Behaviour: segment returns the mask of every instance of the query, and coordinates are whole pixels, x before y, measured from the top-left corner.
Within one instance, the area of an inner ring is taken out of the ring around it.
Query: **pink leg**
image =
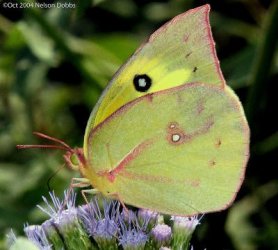
[[[88,204],[89,202],[86,196],[86,194],[97,195],[95,194],[101,193],[96,189],[84,189],[86,190],[81,190],[81,193],[86,203]]]

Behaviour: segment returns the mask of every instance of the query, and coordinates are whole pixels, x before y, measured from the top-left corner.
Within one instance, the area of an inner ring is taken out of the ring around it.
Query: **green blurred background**
[[[169,19],[189,9],[209,2],[212,8],[211,24],[222,69],[227,82],[236,91],[244,105],[252,131],[251,155],[244,184],[240,191],[235,204],[228,211],[206,215],[193,237],[194,249],[278,249],[278,214],[277,210],[278,192],[277,169],[278,165],[277,156],[278,134],[277,127],[278,56],[277,52],[278,24],[278,1],[242,0],[204,1],[182,0],[155,1],[145,0],[90,0],[76,1],[75,8],[34,9],[4,8],[2,0],[0,10],[0,196],[0,249],[4,247],[5,235],[12,227],[17,234],[22,234],[23,223],[28,222],[32,224],[41,223],[46,217],[35,207],[42,202],[41,196],[48,193],[47,180],[56,172],[50,183],[51,188],[60,196],[65,188],[69,186],[70,178],[78,175],[65,168],[60,169],[63,165],[62,152],[35,149],[18,151],[15,144],[43,143],[32,135],[32,131],[39,131],[62,139],[72,146],[82,146],[85,127],[91,111],[102,90],[118,68],[150,34]]]

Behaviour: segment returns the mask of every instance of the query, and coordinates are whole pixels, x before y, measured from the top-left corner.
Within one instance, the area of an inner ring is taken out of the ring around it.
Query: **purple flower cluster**
[[[139,222],[135,213],[131,211],[126,211],[123,217],[119,221],[120,225],[119,238],[119,244],[125,249],[144,249],[144,247],[148,239],[147,230],[147,226],[149,218],[144,218],[141,224]]]
[[[108,200],[104,198],[96,197],[88,204],[77,207],[75,206],[76,194],[72,191],[65,191],[63,201],[56,197],[54,193],[50,193],[50,201],[43,197],[45,207],[37,206],[44,212],[50,216],[50,219],[46,221],[40,226],[25,226],[24,230],[27,237],[41,250],[51,250],[52,246],[56,249],[106,249],[115,250],[121,248],[125,250],[162,249],[167,249],[171,246],[177,246],[174,241],[175,239],[184,246],[187,241],[186,234],[191,235],[195,228],[200,223],[197,217],[188,218],[182,217],[171,217],[174,222],[173,228],[163,223],[163,216],[155,212],[149,210],[141,209],[137,212],[123,208],[118,201]],[[180,236],[180,231],[185,236]]]
[[[79,223],[79,227],[84,228],[87,233],[96,243],[98,249],[107,249],[109,244],[109,249],[118,249],[118,245],[122,245],[123,249],[143,249],[148,239],[148,234],[146,228],[149,220],[149,216],[146,216],[147,219],[139,223],[136,214],[132,219],[129,215],[127,221],[127,216],[121,211],[120,203],[117,201],[95,198],[88,204],[79,207],[75,207],[76,194],[71,191],[66,191],[64,194],[64,200],[61,200],[55,196],[54,192],[49,194],[51,199],[49,202],[44,196],[43,200],[46,205],[46,207],[38,206],[41,210],[50,216],[50,219],[46,221],[40,226],[25,226],[25,230],[26,236],[42,250],[51,249],[51,239],[53,239],[53,228],[59,231],[59,234],[63,234],[65,230],[70,231],[73,224]],[[132,211],[126,212],[131,215]],[[65,235],[61,236],[65,239]],[[50,233],[52,237],[49,237]]]

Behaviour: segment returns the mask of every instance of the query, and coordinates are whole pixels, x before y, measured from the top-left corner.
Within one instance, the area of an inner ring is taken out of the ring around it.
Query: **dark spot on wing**
[[[189,37],[188,33],[187,35],[186,33],[183,38],[183,41],[186,42],[188,41]]]
[[[217,162],[213,159],[209,161],[209,167],[215,167],[216,163]]]
[[[145,92],[149,90],[152,84],[152,80],[148,75],[144,74],[139,74],[141,75],[135,75],[133,81],[134,86],[137,91],[141,92]]]
[[[187,58],[193,53],[191,52],[190,52],[186,54],[185,57]]]
[[[218,138],[215,143],[215,147],[218,148],[221,146],[222,142],[219,138]]]

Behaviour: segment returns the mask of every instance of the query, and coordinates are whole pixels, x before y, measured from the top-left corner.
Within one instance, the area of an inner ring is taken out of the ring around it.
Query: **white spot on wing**
[[[180,140],[181,136],[178,134],[173,134],[172,137],[172,141],[174,142],[178,142]]]
[[[139,86],[142,87],[146,87],[147,84],[145,79],[144,78],[140,78],[138,81]]]

